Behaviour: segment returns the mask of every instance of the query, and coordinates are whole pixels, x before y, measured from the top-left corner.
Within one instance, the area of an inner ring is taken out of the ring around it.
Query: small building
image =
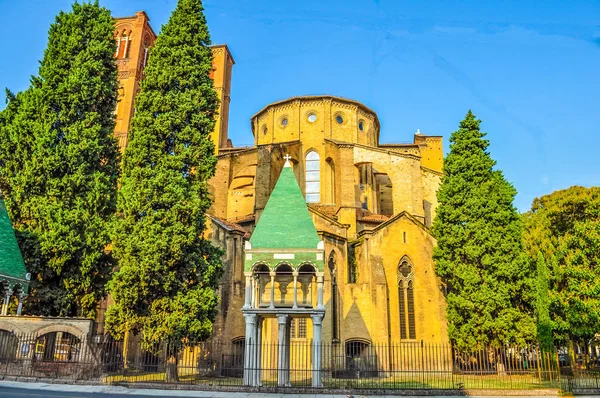
[[[257,387],[261,384],[262,350],[266,348],[262,343],[263,335],[263,320],[275,317],[277,323],[277,385],[282,386],[290,386],[291,354],[290,350],[291,326],[295,320],[310,318],[313,326],[312,355],[312,387],[321,387],[321,329],[325,311],[323,299],[324,245],[320,239],[289,161],[290,157],[286,155],[286,161],[260,220],[252,236],[245,246],[245,301],[242,311],[246,322],[244,376],[244,384]]]

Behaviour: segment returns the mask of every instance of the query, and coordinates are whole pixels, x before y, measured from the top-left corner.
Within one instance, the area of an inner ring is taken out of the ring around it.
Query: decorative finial
[[[286,161],[284,165],[284,167],[291,167],[291,164],[289,160],[291,159],[291,155],[290,157],[289,154],[286,154],[284,157],[284,158]]]
[[[419,135],[421,134],[420,129],[417,129],[416,134]]]

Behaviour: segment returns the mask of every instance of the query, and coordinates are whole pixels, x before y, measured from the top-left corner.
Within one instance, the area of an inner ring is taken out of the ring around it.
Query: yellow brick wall
[[[251,119],[256,146],[252,149],[220,155],[216,175],[209,183],[215,200],[210,213],[230,220],[253,214],[259,219],[283,166],[285,153],[292,157],[293,169],[303,193],[305,188],[305,157],[310,150],[318,151],[320,157],[321,205],[331,205],[338,220],[334,221],[316,211],[311,211],[312,218],[325,244],[326,257],[334,251],[337,261],[339,339],[342,343],[350,339],[361,339],[377,343],[400,342],[397,275],[399,261],[404,256],[411,258],[415,274],[415,308],[417,340],[428,342],[447,342],[445,303],[431,257],[435,243],[424,224],[430,225],[437,206],[436,192],[441,180],[441,140],[415,135],[415,144],[403,146],[379,146],[379,125],[376,115],[362,105],[334,97],[301,97],[269,105]],[[356,210],[361,206],[361,198],[367,197],[370,211],[381,211],[379,192],[373,174],[374,170],[387,174],[392,184],[393,214],[398,216],[383,228],[373,224],[361,223],[361,228],[372,229],[358,232]],[[323,325],[323,341],[331,342],[333,338],[332,275],[326,266],[325,275],[324,298],[327,310]],[[238,302],[229,309],[223,324],[228,339],[244,335],[244,325]],[[356,244],[357,283],[348,283],[348,244]],[[274,343],[277,338],[277,324],[275,320],[265,322],[263,338]],[[367,172],[366,186],[360,187],[360,168]],[[312,336],[311,321],[307,320],[307,339]],[[310,123],[307,116],[314,113],[318,118]],[[339,114],[344,118],[341,124],[335,120]],[[287,119],[287,126],[282,124],[283,117]],[[407,242],[402,241],[406,232]]]

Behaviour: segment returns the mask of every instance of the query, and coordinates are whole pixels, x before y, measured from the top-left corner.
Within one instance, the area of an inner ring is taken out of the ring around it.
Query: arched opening
[[[15,334],[6,330],[0,330],[0,363],[7,363],[15,359],[19,345],[19,340]]]
[[[254,280],[256,288],[255,297],[258,297],[257,303],[259,307],[266,307],[270,306],[271,300],[271,287],[272,287],[270,274],[270,270],[268,266],[264,264],[259,264],[254,266],[253,275]]]
[[[315,273],[315,269],[312,265],[308,264],[303,264],[298,268],[297,287],[297,305],[300,307],[312,307],[313,297],[313,287],[315,283],[316,276]]]
[[[318,153],[314,151],[309,151],[306,156],[305,179],[305,183],[306,203],[316,203],[320,202],[320,158]]]
[[[288,264],[281,264],[276,268],[275,283],[275,307],[292,307],[293,303],[293,271],[292,267]]]
[[[131,44],[131,32],[124,29],[117,38],[117,47],[115,57],[118,59],[128,58]]]
[[[41,335],[36,339],[34,360],[41,362],[51,362],[55,361],[64,362],[75,362],[79,360],[79,355],[81,351],[81,340],[68,332],[52,332]]]
[[[345,372],[344,376],[347,378],[377,377],[378,373],[377,371],[378,363],[376,352],[369,341],[358,339],[352,339],[345,342]]]
[[[399,316],[400,338],[403,339],[416,339],[415,311],[414,302],[414,273],[412,265],[406,256],[401,259],[401,260],[398,266],[398,296]]]

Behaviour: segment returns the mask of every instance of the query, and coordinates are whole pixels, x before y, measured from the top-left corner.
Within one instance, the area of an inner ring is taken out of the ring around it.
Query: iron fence
[[[113,384],[124,383],[176,383],[206,386],[244,386],[244,371],[255,370],[261,387],[268,388],[288,388],[311,389],[316,376],[324,388],[362,390],[425,389],[441,390],[561,388],[569,392],[579,388],[600,389],[600,373],[597,366],[597,358],[583,358],[574,351],[561,348],[546,352],[535,346],[525,347],[483,347],[471,350],[458,350],[449,345],[438,344],[408,343],[375,345],[365,341],[351,341],[344,344],[323,343],[315,350],[310,340],[292,340],[288,349],[287,361],[282,370],[280,354],[283,348],[276,343],[263,343],[257,348],[260,353],[252,366],[244,368],[244,355],[247,348],[243,340],[226,343],[208,342],[192,346],[163,343],[145,350],[137,338],[130,338],[127,343],[102,337],[74,336],[67,333],[57,332],[41,336],[23,335],[0,331],[0,375],[94,381]],[[313,362],[315,352],[321,356],[321,369],[314,373]],[[288,374],[288,383],[281,385],[281,370]]]

